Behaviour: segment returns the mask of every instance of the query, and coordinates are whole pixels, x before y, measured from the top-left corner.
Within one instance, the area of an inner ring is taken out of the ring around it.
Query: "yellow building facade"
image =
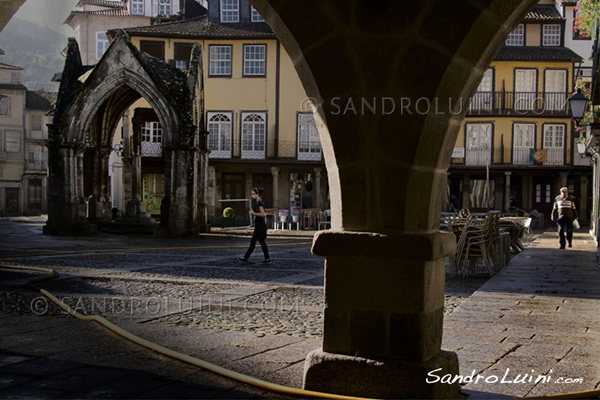
[[[457,140],[449,172],[448,208],[468,208],[476,210],[498,209],[507,212],[516,208],[527,211],[538,210],[549,220],[553,201],[560,187],[567,186],[578,201],[577,205],[585,219],[591,194],[589,158],[578,153],[575,145],[580,135],[571,121],[568,99],[575,91],[575,79],[582,57],[564,46],[564,36],[571,33],[553,2],[539,2],[511,34],[486,72],[476,92],[466,105],[468,111]]]
[[[267,208],[283,209],[291,213],[292,209],[324,209],[328,208],[326,175],[320,142],[310,104],[291,60],[268,26],[247,1],[240,1],[237,22],[223,22],[224,16],[220,11],[218,2],[212,2],[207,16],[169,23],[126,29],[131,41],[138,49],[184,70],[188,67],[190,53],[194,45],[201,45],[202,52],[204,87],[204,112],[205,128],[208,132],[209,161],[208,182],[208,211],[212,224],[219,226],[222,210],[227,207],[233,207],[241,225],[247,221],[249,196],[253,187],[263,187],[265,191],[264,200]],[[145,112],[142,123],[142,164],[145,200],[152,214],[157,216],[160,211],[161,180],[164,169],[161,159],[162,155],[159,144],[160,127],[147,102],[141,99],[130,108],[129,120],[135,119],[136,109],[141,116]],[[144,154],[144,148],[155,149]],[[124,129],[135,129],[134,124]]]

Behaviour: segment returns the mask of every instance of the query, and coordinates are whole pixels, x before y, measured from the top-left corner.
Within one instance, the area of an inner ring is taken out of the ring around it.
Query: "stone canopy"
[[[156,227],[155,234],[162,236],[185,236],[208,230],[205,195],[207,158],[206,135],[203,129],[203,94],[201,49],[196,45],[192,52],[189,71],[183,72],[167,63],[141,52],[133,45],[125,32],[120,31],[95,67],[82,65],[77,42],[70,37],[53,123],[49,128],[49,217],[43,232],[50,234],[83,234],[94,233],[97,224],[111,224],[111,201],[108,191],[109,186],[108,161],[112,150],[113,137],[117,127],[132,105],[142,97],[149,103],[156,113],[163,129],[163,148],[165,160],[165,196],[160,227]],[[133,119],[133,135],[123,138],[123,162],[128,165],[131,176],[131,195],[127,203],[127,214],[121,223],[152,228],[154,224],[141,200],[141,177],[140,128]]]

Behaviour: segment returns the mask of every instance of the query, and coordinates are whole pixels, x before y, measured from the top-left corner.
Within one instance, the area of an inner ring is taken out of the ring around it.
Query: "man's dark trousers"
[[[567,242],[571,245],[572,241],[573,233],[573,219],[569,218],[561,218],[557,220],[559,237],[560,248],[564,248]]]

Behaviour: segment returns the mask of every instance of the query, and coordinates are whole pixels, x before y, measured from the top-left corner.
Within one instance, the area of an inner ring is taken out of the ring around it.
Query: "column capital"
[[[413,261],[434,261],[454,254],[456,246],[456,239],[452,233],[438,232],[414,232],[386,234],[368,232],[342,231],[323,231],[316,234],[313,244],[312,251],[315,255],[331,257],[369,257],[393,259],[403,259]]]
[[[315,167],[314,170],[315,174],[319,176],[320,176],[320,175],[322,172],[322,168],[320,167]]]
[[[270,170],[273,176],[278,176],[280,171],[280,167],[271,167],[271,169]]]
[[[509,176],[513,173],[510,171],[506,171],[504,172],[505,176]]]

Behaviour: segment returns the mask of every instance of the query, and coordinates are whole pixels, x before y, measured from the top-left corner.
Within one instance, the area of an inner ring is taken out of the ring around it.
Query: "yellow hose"
[[[162,346],[142,338],[127,331],[98,315],[85,315],[81,314],[62,302],[50,292],[35,285],[36,283],[57,278],[59,274],[53,270],[37,267],[32,267],[0,265],[0,268],[6,268],[14,270],[21,270],[47,273],[49,275],[28,281],[26,285],[43,294],[71,315],[81,320],[94,321],[123,337],[133,342],[162,354],[241,382],[272,391],[290,395],[329,399],[352,400],[370,400],[365,398],[326,393],[294,388],[269,382],[236,372]],[[530,399],[542,399],[549,398],[560,399],[600,397],[600,390],[590,390],[585,391],[526,398]]]

